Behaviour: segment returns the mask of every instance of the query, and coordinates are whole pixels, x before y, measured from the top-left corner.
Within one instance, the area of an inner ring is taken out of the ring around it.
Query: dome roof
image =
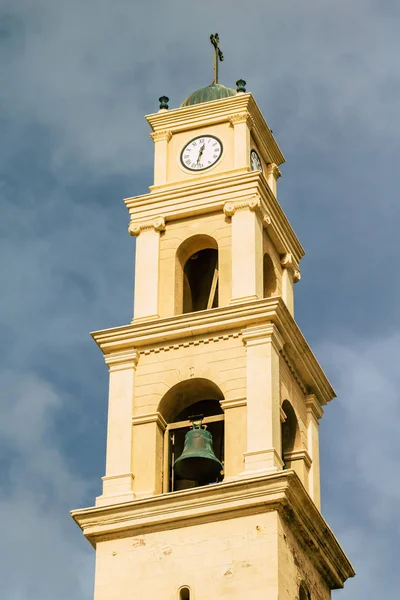
[[[188,96],[180,106],[183,107],[205,102],[211,101],[224,98],[233,96],[238,93],[233,89],[217,83],[218,84],[213,83],[213,84],[195,91]]]

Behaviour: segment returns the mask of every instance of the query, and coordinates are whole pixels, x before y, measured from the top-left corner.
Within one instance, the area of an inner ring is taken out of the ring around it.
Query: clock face
[[[194,171],[200,171],[211,167],[218,161],[222,154],[222,142],[217,138],[210,135],[206,135],[197,137],[190,141],[183,149],[181,155],[181,162],[185,168]]]
[[[257,152],[253,149],[250,153],[250,162],[252,172],[257,170],[262,171],[262,164],[259,156]]]

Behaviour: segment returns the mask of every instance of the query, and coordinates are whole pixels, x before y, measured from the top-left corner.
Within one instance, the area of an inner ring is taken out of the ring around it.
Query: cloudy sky
[[[303,279],[296,287],[296,318],[339,395],[326,410],[321,429],[323,512],[357,570],[358,576],[333,596],[337,600],[398,597],[399,512],[399,357],[398,275],[400,95],[400,5],[398,0],[204,0],[200,2],[146,0],[0,0],[0,262],[0,353],[0,567],[1,597],[7,600],[91,600],[93,583],[93,551],[69,516],[69,509],[93,504],[104,470],[107,372],[100,353],[88,335],[89,331],[127,323],[131,319],[134,243],[127,233],[127,214],[122,198],[145,193],[152,182],[152,144],[143,115],[158,110],[157,98],[165,93],[177,107],[188,93],[212,81],[212,51],[207,35],[218,30],[226,60],[221,67],[221,82],[231,86],[241,77],[247,82],[286,156],[278,197],[307,252],[302,264]]]

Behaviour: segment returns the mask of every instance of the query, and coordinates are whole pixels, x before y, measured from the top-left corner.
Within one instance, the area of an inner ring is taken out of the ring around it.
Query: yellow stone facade
[[[254,600],[325,599],[355,573],[320,512],[320,489],[318,423],[334,392],[294,320],[294,285],[300,278],[299,264],[304,252],[277,200],[277,181],[284,158],[251,93],[240,93],[232,97],[148,115],[155,150],[154,183],[148,194],[124,200],[130,214],[129,233],[136,237],[134,317],[129,325],[92,334],[103,353],[110,372],[106,467],[102,492],[94,507],[73,511],[72,515],[96,550],[95,600],[149,599],[180,600],[238,599],[249,593]],[[223,463],[223,479],[211,485],[185,486],[174,478],[172,464],[182,436],[189,426],[187,414],[191,407],[205,406],[208,411],[204,422],[212,433]],[[215,165],[199,173],[185,168],[180,159],[183,147],[196,137],[208,135],[216,136],[222,143],[223,153]],[[199,256],[216,261],[208,303],[203,300],[207,272],[195,264]],[[255,148],[261,160],[262,171],[251,171],[250,152]],[[204,303],[200,309],[194,309],[198,298]]]

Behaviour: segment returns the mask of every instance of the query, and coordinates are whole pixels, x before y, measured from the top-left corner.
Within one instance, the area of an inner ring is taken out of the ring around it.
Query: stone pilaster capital
[[[278,353],[284,348],[284,341],[277,327],[274,323],[271,322],[264,325],[247,327],[247,328],[243,330],[242,335],[243,342],[248,346],[253,346],[262,345],[270,342]]]
[[[130,236],[138,236],[142,231],[154,229],[154,231],[164,231],[166,227],[165,221],[164,217],[160,216],[152,220],[143,222],[130,221],[128,229]]]
[[[281,265],[284,269],[288,269],[291,273],[293,278],[294,283],[298,282],[301,278],[301,274],[298,266],[293,257],[291,253],[287,253],[281,256]]]
[[[307,408],[307,412],[309,419],[313,418],[317,421],[323,416],[324,412],[318,400],[314,394],[310,394],[305,397],[306,406]]]
[[[140,355],[138,350],[132,348],[131,350],[116,352],[104,356],[104,359],[109,368],[110,372],[122,370],[132,369],[136,369]]]
[[[246,123],[250,130],[252,128],[254,124],[254,120],[253,119],[248,111],[242,111],[244,112],[237,113],[230,116],[229,119],[230,124],[234,127],[236,124],[245,123]]]
[[[230,409],[242,407],[247,405],[247,399],[243,397],[240,398],[226,399],[220,401],[220,405],[223,410],[225,411]]]
[[[223,207],[223,210],[226,217],[232,217],[237,211],[244,210],[257,211],[261,209],[261,198],[257,195],[252,196],[252,197],[237,201],[226,202]]]
[[[281,173],[278,167],[275,163],[269,163],[267,166],[266,170],[266,174],[267,178],[271,176],[272,176],[277,180],[280,176],[281,178]]]
[[[156,412],[154,413],[150,413],[136,416],[132,418],[132,423],[134,426],[151,423],[155,423],[159,426],[162,431],[166,431],[165,430],[167,426],[167,423],[163,416],[162,416],[160,412]]]
[[[172,136],[172,132],[169,130],[162,130],[160,131],[156,131],[152,133],[150,133],[150,136],[155,143],[163,141],[166,141],[167,143],[171,140]]]

